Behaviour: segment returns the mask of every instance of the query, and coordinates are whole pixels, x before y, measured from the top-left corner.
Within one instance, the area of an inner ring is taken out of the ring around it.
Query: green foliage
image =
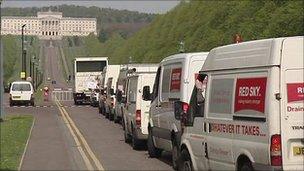
[[[4,122],[0,122],[1,138],[1,144],[0,142],[1,147],[0,154],[1,152],[0,165],[0,170],[17,170],[22,156],[31,127],[33,121],[33,117],[24,115],[25,116],[11,116],[4,118]]]
[[[5,84],[6,84],[15,80],[17,80],[20,78],[21,66],[21,36],[4,35],[6,36],[2,36],[3,49],[4,65],[4,80]],[[30,63],[30,59],[34,56],[38,59],[40,54],[39,48],[40,49],[39,41],[37,37],[30,36],[26,36],[27,44],[27,46],[25,42],[25,45],[27,49],[26,59],[27,63],[27,74],[29,75],[30,70],[29,67]]]
[[[2,38],[3,48],[4,66],[4,82],[6,82],[7,83],[9,79],[14,73],[18,68],[21,68],[21,61],[20,63],[21,55],[21,38],[19,37],[13,36],[7,35],[9,36],[3,36]],[[17,70],[20,72],[21,70],[22,69]]]
[[[110,61],[117,63],[127,63],[129,55],[137,62],[158,62],[165,57],[171,54],[178,53],[180,40],[185,43],[186,52],[203,51],[209,51],[213,48],[219,46],[233,43],[233,36],[237,33],[241,34],[244,41],[248,41],[253,40],[276,37],[304,35],[304,16],[303,1],[298,0],[292,1],[283,1],[276,0],[272,1],[197,1],[183,2],[173,10],[164,15],[158,15],[149,26],[145,27],[135,34],[126,40],[122,39],[122,42],[118,42],[116,37],[111,37],[116,39],[116,41],[108,40],[99,46],[107,50],[101,53],[110,57]],[[116,48],[112,48],[114,43],[117,43]]]

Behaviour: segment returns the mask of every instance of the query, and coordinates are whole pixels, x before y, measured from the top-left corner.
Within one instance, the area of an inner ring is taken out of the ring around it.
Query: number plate
[[[293,152],[294,156],[303,155],[304,155],[304,147],[300,147],[296,146],[297,147],[293,147]]]
[[[13,96],[14,99],[18,99],[22,97],[20,96]]]

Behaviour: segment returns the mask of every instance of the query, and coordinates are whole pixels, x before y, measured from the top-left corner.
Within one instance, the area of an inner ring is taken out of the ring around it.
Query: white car
[[[11,84],[10,91],[10,97],[9,102],[10,100],[10,106],[12,106],[16,104],[24,104],[28,105],[29,104],[33,106],[34,106],[34,91],[33,87],[31,83],[27,81],[16,81]]]

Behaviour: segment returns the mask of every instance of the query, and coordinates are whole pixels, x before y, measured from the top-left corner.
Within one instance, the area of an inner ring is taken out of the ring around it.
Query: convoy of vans
[[[159,157],[163,151],[172,152],[172,161],[174,169],[185,170],[304,170],[304,71],[303,36],[260,40],[240,43],[214,48],[210,52],[188,53],[183,53],[170,56],[161,61],[159,65],[150,73],[141,73],[134,64],[121,66],[116,85],[116,98],[114,120],[121,121],[124,131],[125,142],[131,142],[132,148],[137,149],[146,141],[149,157]]]
[[[258,40],[217,47],[208,52],[188,53],[182,53],[170,56],[164,59],[158,64],[142,64],[108,65],[106,57],[101,65],[103,70],[97,77],[97,90],[91,96],[91,104],[98,104],[99,112],[117,123],[121,123],[124,131],[125,142],[130,143],[135,150],[146,144],[149,157],[160,157],[163,151],[172,152],[172,161],[174,169],[183,170],[239,170],[243,171],[252,170],[304,170],[304,43],[304,36]],[[10,104],[12,105],[18,102],[25,102],[34,105],[33,96],[33,86],[28,82],[13,82],[10,91]],[[77,66],[78,78],[82,77],[88,67]],[[75,103],[82,102],[83,92],[75,92]],[[96,66],[92,65],[89,70],[96,70]]]

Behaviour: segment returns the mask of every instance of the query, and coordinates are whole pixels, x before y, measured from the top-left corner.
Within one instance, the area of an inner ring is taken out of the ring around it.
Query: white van
[[[111,104],[107,105],[107,100],[109,97],[110,104],[113,96],[113,101],[115,100],[114,95],[113,89],[116,84],[116,81],[119,73],[120,65],[109,65],[105,67],[99,78],[100,79],[99,84],[100,91],[99,94],[99,113],[104,114],[102,115],[107,115],[108,118],[110,113],[111,108]]]
[[[151,101],[144,101],[142,97],[143,89],[144,85],[152,88],[155,78],[156,72],[158,68],[158,65],[150,65],[144,64],[147,66],[143,66],[134,68],[129,68],[129,70],[127,80],[127,90],[126,94],[127,99],[124,113],[123,117],[124,131],[125,142],[132,142],[133,149],[137,149],[147,140],[148,134],[148,130],[149,112]]]
[[[34,91],[33,87],[31,83],[27,81],[16,81],[12,83],[10,89],[10,96],[9,100],[10,106],[12,106],[16,104],[29,104],[33,106],[34,106]]]
[[[134,72],[132,69],[134,68],[138,71],[142,70],[139,68],[144,67],[144,68],[149,67],[156,67],[159,65],[157,64],[141,64],[131,63],[133,64],[129,64],[121,65],[119,74],[116,85],[116,99],[114,117],[114,122],[117,122],[115,123],[122,121],[122,120],[124,113],[124,109],[126,101],[127,83],[127,75]],[[123,128],[124,130],[124,124],[122,124]]]
[[[106,97],[105,100],[105,112],[106,118],[108,118],[111,120],[115,119],[114,118],[114,107],[116,102],[115,91],[116,84],[119,74],[120,69],[120,65],[109,65],[106,72],[106,78],[108,78],[106,83],[105,92]]]
[[[121,121],[122,119],[124,109],[126,100],[126,93],[127,81],[127,77],[128,65],[121,65],[121,66],[118,78],[116,84],[116,95],[115,93],[116,98],[116,102],[114,108],[115,112],[114,113],[114,122],[117,123]]]
[[[179,102],[175,102],[175,113],[177,118],[181,114],[183,130],[181,145],[181,170],[304,170],[304,70],[303,37],[287,37],[252,41],[215,48],[211,50],[197,80],[191,99],[190,105]],[[187,106],[184,111],[182,110],[183,106]]]
[[[150,110],[148,130],[149,128],[148,145],[148,150],[150,157],[156,157],[160,156],[162,150],[171,151],[173,146],[173,164],[176,168],[176,161],[178,154],[178,145],[180,142],[180,123],[179,118],[174,118],[174,111],[173,102],[179,100],[188,103],[194,86],[194,80],[203,64],[208,53],[204,52],[198,53],[185,53],[173,55],[166,58],[161,61],[156,77],[153,89],[152,97],[149,97],[150,93],[151,92],[145,91],[144,96],[146,100],[152,100]]]

